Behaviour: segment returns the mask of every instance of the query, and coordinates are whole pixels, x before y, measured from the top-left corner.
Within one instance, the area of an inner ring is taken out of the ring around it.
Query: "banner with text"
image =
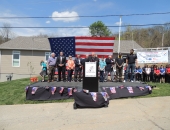
[[[153,50],[155,51],[151,50],[153,51],[138,52],[137,53],[138,63],[168,63],[168,50]]]

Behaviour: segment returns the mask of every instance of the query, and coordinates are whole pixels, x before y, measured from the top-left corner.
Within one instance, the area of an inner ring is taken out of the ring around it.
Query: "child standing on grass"
[[[160,83],[165,83],[165,74],[166,70],[165,67],[161,65],[160,70]]]
[[[45,80],[45,76],[47,75],[47,65],[42,59],[40,63],[40,64],[42,68],[41,73],[40,71],[40,75],[42,78],[42,82],[46,81]]]

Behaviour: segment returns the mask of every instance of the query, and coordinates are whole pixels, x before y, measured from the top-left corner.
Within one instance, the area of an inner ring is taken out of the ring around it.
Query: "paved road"
[[[0,106],[0,130],[170,130],[170,97],[158,97],[154,98],[147,98],[129,99],[125,99],[111,100],[108,108],[92,109],[81,109],[73,110],[73,102],[65,103],[57,103],[37,104],[15,105],[4,105]]]

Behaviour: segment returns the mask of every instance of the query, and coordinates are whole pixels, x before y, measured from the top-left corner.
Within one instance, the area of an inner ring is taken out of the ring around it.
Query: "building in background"
[[[12,73],[13,73],[13,78],[11,79],[17,79],[29,77],[31,72],[32,77],[34,75],[38,75],[41,70],[40,61],[42,60],[46,61],[49,57],[51,52],[50,45],[48,39],[49,38],[29,37],[25,37],[21,36],[4,43],[0,45],[0,82],[5,81],[7,80],[6,76]],[[120,51],[125,57],[130,51],[130,49],[135,48],[133,49],[138,49],[143,48],[134,41],[122,40],[120,46]],[[118,45],[118,40],[115,40],[113,50],[113,58],[117,57]],[[30,66],[32,66],[32,68],[30,71]]]

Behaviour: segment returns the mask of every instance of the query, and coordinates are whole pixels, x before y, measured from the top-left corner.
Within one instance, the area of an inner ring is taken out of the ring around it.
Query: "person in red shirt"
[[[168,83],[170,83],[170,65],[168,65],[166,69],[166,75],[167,77],[166,76],[167,82]]]
[[[159,67],[156,67],[154,70],[154,74],[155,82],[160,82],[160,71]]]

